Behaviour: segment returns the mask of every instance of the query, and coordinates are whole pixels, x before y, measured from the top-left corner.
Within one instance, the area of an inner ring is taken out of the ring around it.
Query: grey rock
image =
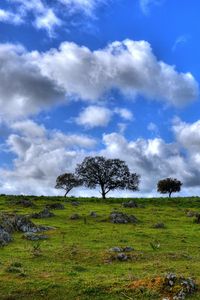
[[[193,211],[188,211],[186,215],[188,217],[198,217],[200,214],[200,213]]]
[[[122,248],[118,247],[112,247],[114,248],[110,248],[109,251],[114,252],[121,252],[124,250]]]
[[[90,214],[90,216],[96,218],[98,216],[96,212],[92,211]]]
[[[154,226],[153,224],[153,228],[158,229],[164,229],[165,228],[165,224],[161,222],[158,223],[157,222]]]
[[[46,235],[38,235],[32,232],[28,232],[24,234],[23,237],[24,238],[28,240],[35,241],[41,240],[48,239],[48,236]]]
[[[0,246],[4,246],[8,244],[8,243],[12,241],[12,237],[11,236],[9,232],[8,234],[7,230],[6,232],[4,228],[0,227]]]
[[[128,256],[127,255],[123,253],[119,253],[118,255],[117,253],[117,259],[120,261],[127,261],[128,260]]]
[[[135,216],[131,215],[128,215],[124,213],[120,212],[112,212],[110,215],[110,219],[112,223],[123,224],[131,223],[135,224],[139,221],[138,220]]]
[[[123,248],[123,251],[126,252],[131,252],[135,249],[129,246],[127,246]]]
[[[128,201],[130,202],[126,202],[122,203],[123,207],[128,208],[137,208],[138,206],[138,204],[132,200]]]
[[[79,206],[80,204],[80,202],[76,201],[72,201],[71,204],[73,206]]]
[[[63,210],[65,208],[63,204],[61,203],[49,203],[51,204],[47,204],[46,207],[48,209],[54,209]]]
[[[78,214],[74,214],[69,218],[72,220],[76,220],[80,219],[80,215]]]
[[[44,210],[38,213],[35,213],[31,215],[31,218],[35,218],[38,219],[43,218],[47,218],[54,217],[55,215],[54,213],[50,212],[48,208],[45,208]]]

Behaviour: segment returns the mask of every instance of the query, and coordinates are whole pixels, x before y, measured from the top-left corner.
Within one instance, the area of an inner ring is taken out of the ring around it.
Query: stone
[[[61,203],[50,203],[52,204],[47,204],[46,207],[48,209],[54,209],[63,210],[65,208],[63,204]]]
[[[80,204],[80,202],[76,201],[71,201],[71,205],[74,206],[79,206]]]
[[[36,241],[41,240],[48,239],[48,236],[46,235],[39,235],[32,232],[28,232],[23,234],[23,238],[28,239],[26,240]]]
[[[119,255],[118,253],[116,258],[120,261],[127,261],[128,260],[128,256],[127,255],[123,253],[119,253]]]
[[[80,215],[78,214],[74,214],[69,218],[72,220],[76,220],[80,219]]]
[[[47,218],[54,217],[55,215],[54,213],[50,212],[48,208],[45,208],[44,210],[38,213],[35,213],[31,215],[31,218],[35,218],[38,219],[43,218]]]
[[[90,216],[96,218],[98,216],[96,212],[92,211],[90,214]]]
[[[193,211],[188,211],[186,215],[188,217],[198,217],[200,214],[200,213]]]
[[[126,252],[130,252],[134,250],[135,249],[129,246],[127,246],[123,248],[123,251]]]
[[[138,206],[138,204],[132,200],[128,201],[130,202],[126,202],[122,203],[123,207],[128,208],[137,208]]]
[[[197,215],[195,221],[195,223],[200,224],[200,215]]]
[[[122,248],[118,247],[112,247],[114,248],[110,248],[109,251],[114,252],[121,252],[124,250]]]
[[[124,213],[120,212],[112,212],[110,215],[110,219],[112,223],[120,224],[124,224],[131,223],[135,224],[139,221],[138,220],[135,216],[131,215],[128,215]]]
[[[153,224],[153,228],[158,229],[164,229],[165,228],[165,224],[161,222],[158,223],[157,222],[154,226]]]
[[[12,239],[11,234],[6,231],[5,230],[3,227],[0,227],[0,246],[4,246],[8,244],[8,243],[12,241]]]

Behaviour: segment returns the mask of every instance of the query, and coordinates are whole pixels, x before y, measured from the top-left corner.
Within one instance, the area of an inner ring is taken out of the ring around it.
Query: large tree
[[[56,180],[56,183],[55,188],[58,189],[64,189],[65,191],[65,196],[64,194],[65,198],[69,192],[74,188],[79,186],[82,185],[82,181],[75,175],[71,173],[66,173],[59,175]]]
[[[182,184],[181,181],[180,181],[175,178],[168,178],[160,180],[157,184],[157,191],[163,194],[169,194],[169,197],[171,197],[171,194],[174,192],[180,192]]]
[[[140,176],[135,173],[130,173],[129,169],[125,162],[121,160],[117,159],[107,159],[101,156],[94,157],[86,157],[81,164],[78,165],[75,172],[77,176],[81,179],[86,187],[93,188],[100,187],[100,192],[104,200],[107,194],[111,191],[117,189],[128,189],[134,191],[138,190],[139,180]]]

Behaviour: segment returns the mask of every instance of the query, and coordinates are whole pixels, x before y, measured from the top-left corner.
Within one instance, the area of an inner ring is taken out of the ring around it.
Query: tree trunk
[[[66,199],[66,197],[68,193],[68,192],[67,190],[64,196]]]
[[[171,198],[171,196],[172,192],[170,190],[169,194],[169,198]]]
[[[106,195],[105,191],[102,191],[102,199],[106,199]]]

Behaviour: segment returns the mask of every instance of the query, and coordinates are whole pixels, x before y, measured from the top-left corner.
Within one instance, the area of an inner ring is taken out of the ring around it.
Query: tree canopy
[[[157,184],[157,191],[163,194],[169,194],[169,197],[171,197],[171,194],[174,192],[180,192],[182,184],[181,181],[180,181],[175,178],[168,178],[160,180]]]
[[[56,180],[56,184],[55,188],[60,189],[64,189],[65,191],[65,198],[69,192],[74,188],[79,186],[82,185],[82,182],[78,177],[71,173],[65,173],[60,175],[59,175]]]
[[[91,157],[89,156],[84,159],[82,163],[77,166],[75,173],[77,176],[83,183],[86,187],[91,188],[96,188],[98,185],[100,188],[100,192],[104,200],[107,194],[111,191],[117,189],[128,189],[134,191],[138,190],[140,176],[135,173],[130,173],[129,169],[125,162],[119,159],[107,159],[102,156]]]

